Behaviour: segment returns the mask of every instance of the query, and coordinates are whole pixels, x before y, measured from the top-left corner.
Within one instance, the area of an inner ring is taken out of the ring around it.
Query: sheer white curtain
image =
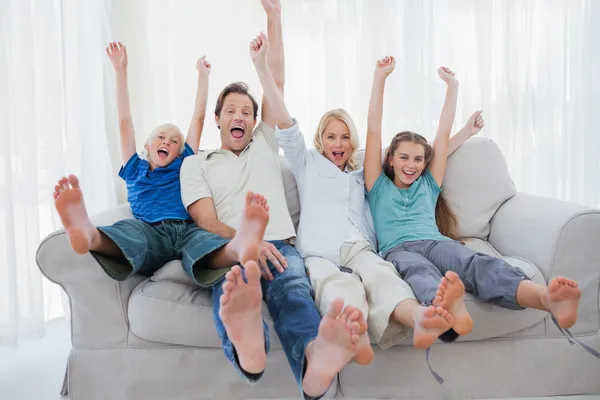
[[[107,125],[107,104],[112,102],[106,94],[107,77],[102,46],[108,39],[110,5],[108,1],[81,2],[53,0],[3,0],[0,4],[0,133],[2,140],[0,154],[0,344],[16,344],[20,338],[43,335],[46,321],[63,315],[60,290],[41,276],[35,260],[36,250],[42,238],[59,227],[60,222],[54,210],[52,195],[54,184],[64,174],[75,173],[81,178],[88,208],[93,214],[117,203],[114,175],[109,156],[107,136],[116,134],[114,117]]]
[[[396,70],[388,80],[384,116],[384,133],[386,141],[399,130],[412,129],[433,140],[445,90],[436,73],[437,66],[448,65],[456,72],[461,83],[456,128],[460,127],[473,111],[483,109],[487,127],[480,135],[493,138],[503,150],[516,186],[521,191],[594,205],[600,205],[599,125],[600,111],[600,81],[595,75],[600,69],[598,46],[600,42],[600,6],[591,0],[452,0],[403,1],[399,0],[282,0],[284,36],[286,55],[286,100],[291,113],[298,118],[309,144],[321,114],[331,108],[344,107],[350,112],[364,137],[373,67],[377,58],[393,54],[398,60]],[[194,60],[205,53],[213,64],[209,102],[209,120],[219,90],[232,80],[245,80],[258,97],[261,91],[246,49],[250,39],[261,30],[266,30],[266,21],[258,0],[197,1],[134,0],[120,3],[116,28],[119,37],[129,45],[133,110],[140,141],[157,124],[171,120],[186,130],[192,107],[195,84]],[[215,123],[208,120],[200,147],[209,148],[220,145]]]

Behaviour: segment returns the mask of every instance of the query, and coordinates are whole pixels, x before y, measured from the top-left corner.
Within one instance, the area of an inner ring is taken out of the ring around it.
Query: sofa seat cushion
[[[128,309],[129,322],[132,333],[144,340],[169,344],[211,348],[221,348],[221,342],[216,330],[212,312],[212,295],[210,289],[198,288],[183,270],[179,259],[166,264],[150,278],[143,281],[135,288],[129,300]],[[271,349],[282,348],[273,326],[273,322],[263,301],[263,315],[270,331]]]

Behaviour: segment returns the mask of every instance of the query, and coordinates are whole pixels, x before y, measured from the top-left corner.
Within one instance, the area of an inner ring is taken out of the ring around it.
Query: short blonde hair
[[[357,154],[360,144],[357,130],[353,121],[349,114],[344,109],[335,109],[327,112],[321,117],[317,130],[314,137],[314,147],[319,153],[324,155],[323,139],[322,137],[328,124],[334,119],[343,122],[347,127],[350,134],[350,141],[353,151],[347,162],[347,166],[349,170],[354,170],[360,167],[357,160]]]
[[[161,133],[165,133],[174,130],[176,130],[179,137],[182,145],[180,151],[180,156],[185,150],[185,138],[179,128],[175,125],[171,123],[165,123],[160,125],[153,129],[146,139],[145,144],[144,142],[144,147],[140,154],[140,158],[148,160],[148,152],[145,147],[146,145],[149,146],[152,139],[156,136]]]

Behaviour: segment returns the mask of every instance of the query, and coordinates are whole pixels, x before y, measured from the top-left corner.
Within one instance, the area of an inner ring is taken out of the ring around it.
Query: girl
[[[441,307],[448,310],[453,317],[452,329],[459,335],[471,332],[473,322],[464,305],[465,288],[479,300],[492,302],[502,307],[516,310],[528,307],[551,312],[560,328],[569,328],[576,322],[578,304],[581,293],[574,281],[561,277],[553,278],[546,288],[531,282],[520,269],[514,268],[501,259],[471,250],[439,230],[438,226],[452,226],[450,208],[444,207],[447,212],[437,216],[445,220],[436,222],[436,205],[444,199],[439,197],[445,172],[449,146],[449,134],[454,121],[458,88],[458,83],[453,72],[443,66],[437,72],[447,86],[446,98],[440,118],[437,134],[432,148],[422,136],[411,132],[401,132],[395,135],[388,148],[382,165],[381,155],[382,147],[381,128],[384,88],[386,79],[396,66],[393,56],[377,61],[369,112],[365,164],[365,183],[382,256],[394,265],[402,277],[412,288],[418,301],[423,304]]]

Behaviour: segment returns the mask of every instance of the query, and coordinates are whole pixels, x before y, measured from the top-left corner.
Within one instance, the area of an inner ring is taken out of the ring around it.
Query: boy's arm
[[[124,166],[127,162],[136,152],[135,133],[131,114],[129,94],[128,90],[127,71],[128,60],[126,47],[120,42],[111,42],[106,48],[106,52],[110,59],[115,70],[116,78],[117,106],[118,112],[122,162]]]
[[[267,63],[266,57],[268,46],[268,38],[263,32],[250,43],[250,54],[261,84],[266,102],[268,102],[270,107],[270,112],[277,124],[282,130],[293,126],[293,121],[287,110],[282,93],[277,86]]]
[[[197,66],[198,76],[197,89],[193,114],[187,135],[186,140],[187,143],[196,154],[199,148],[200,140],[202,134],[206,112],[208,93],[209,76],[211,69],[211,64],[206,61],[206,55],[197,60]]]
[[[368,192],[372,189],[380,175],[382,170],[382,162],[381,158],[382,146],[382,121],[384,90],[386,79],[395,67],[395,61],[394,57],[387,57],[377,61],[374,77],[368,112],[368,120],[364,167],[365,185]]]
[[[445,67],[438,68],[438,74],[443,81],[447,84],[446,96],[433,146],[433,158],[429,165],[429,169],[438,186],[441,186],[444,178],[446,168],[449,146],[449,138],[454,121],[456,111],[458,90],[458,82],[451,70]]]
[[[463,128],[462,128],[455,134],[450,138],[448,150],[448,156],[452,155],[463,143],[471,137],[478,133],[484,126],[484,121],[482,115],[482,111],[477,111],[470,117]]]
[[[260,0],[267,16],[267,35],[269,42],[267,54],[267,63],[277,87],[283,95],[285,82],[285,63],[283,39],[282,29],[281,8],[280,0]],[[263,94],[261,109],[261,120],[272,128],[278,124],[268,98]]]

